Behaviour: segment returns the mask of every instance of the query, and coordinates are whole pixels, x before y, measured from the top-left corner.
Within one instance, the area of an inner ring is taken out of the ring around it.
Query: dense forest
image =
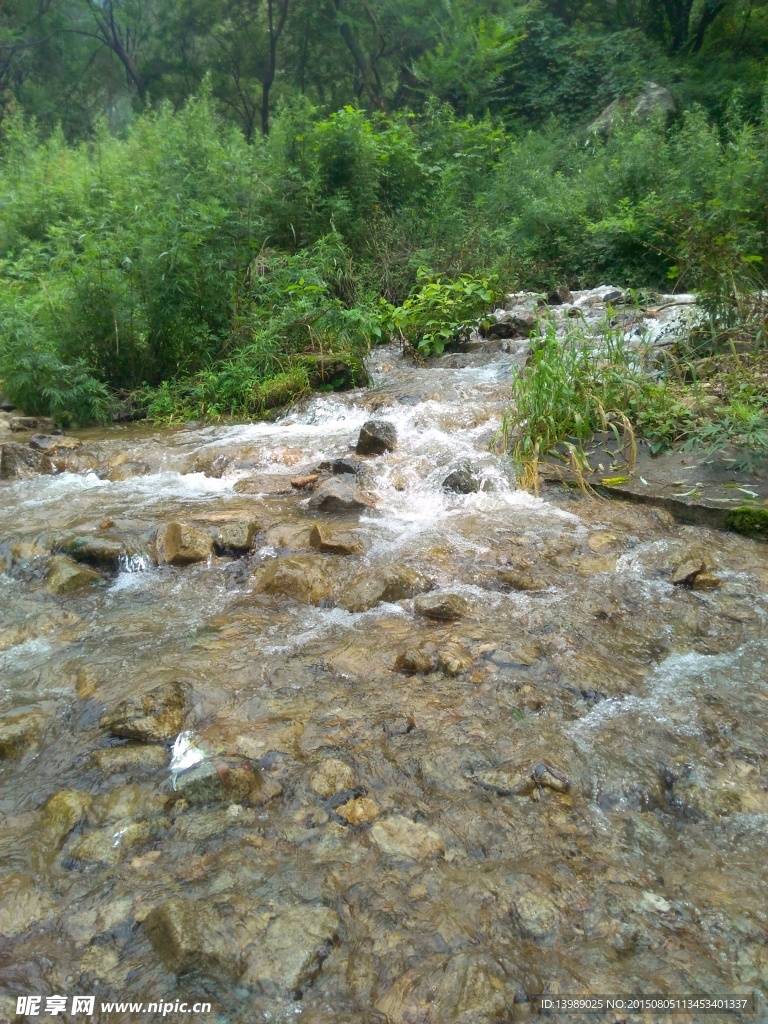
[[[704,291],[715,298],[757,286],[765,253],[768,174],[765,68],[768,51],[768,3],[762,0],[209,0],[7,0],[0,11],[0,374],[5,393],[30,412],[49,412],[65,423],[107,418],[120,403],[148,406],[155,417],[259,415],[309,388],[315,357],[328,352],[352,366],[365,346],[394,333],[428,355],[510,288],[590,285],[605,281],[628,287]],[[674,104],[639,118],[631,103],[650,80],[668,90]],[[598,130],[592,122],[614,100],[614,116]]]

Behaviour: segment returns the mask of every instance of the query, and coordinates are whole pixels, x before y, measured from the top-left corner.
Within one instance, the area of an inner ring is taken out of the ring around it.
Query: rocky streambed
[[[40,454],[2,484],[0,559],[0,1020],[14,1020],[17,995],[94,994],[99,1001],[206,1000],[220,1024],[283,1020],[444,1024],[528,1020],[537,994],[763,994],[768,990],[768,743],[768,547],[738,535],[677,523],[667,511],[553,490],[538,499],[515,488],[508,462],[488,453],[509,398],[510,372],[525,359],[524,346],[491,338],[420,369],[387,348],[372,359],[373,389],[315,397],[277,423],[163,430],[135,426],[29,443],[32,433],[16,432],[10,442]]]

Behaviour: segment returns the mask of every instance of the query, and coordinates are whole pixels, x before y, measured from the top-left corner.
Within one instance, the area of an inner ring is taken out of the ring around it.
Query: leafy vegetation
[[[703,290],[710,298],[710,328],[692,341],[691,361],[721,351],[746,333],[761,346],[765,316],[744,298],[760,290],[768,226],[768,124],[763,107],[763,64],[768,48],[768,2],[598,4],[584,0],[321,0],[219,0],[201,5],[151,0],[64,0],[58,5],[12,0],[0,15],[0,381],[17,403],[72,423],[107,417],[115,395],[131,394],[158,418],[258,416],[330,380],[313,373],[305,356],[332,356],[338,365],[355,365],[370,345],[392,335],[423,357],[443,351],[509,289],[595,284]],[[597,375],[575,342],[559,358],[546,339],[526,380],[561,404],[582,399],[581,422],[564,422],[558,409],[530,408],[522,418],[540,423],[544,445],[561,432],[578,437],[611,409],[628,416],[655,446],[693,438],[708,444],[736,431],[749,444],[764,444],[764,391],[740,394],[704,428],[668,384],[645,381],[617,349],[614,376]],[[609,133],[590,132],[587,125],[608,102],[635,94],[650,75],[673,88],[680,108],[673,118],[620,116]]]

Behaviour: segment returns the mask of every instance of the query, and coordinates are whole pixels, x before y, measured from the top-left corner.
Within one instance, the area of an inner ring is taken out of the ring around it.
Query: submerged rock
[[[355,773],[351,766],[337,758],[328,758],[320,763],[311,775],[309,784],[312,792],[321,797],[326,798],[353,788],[356,784]]]
[[[333,477],[320,484],[315,490],[307,505],[311,510],[323,512],[351,512],[360,511],[373,507],[373,501],[352,483],[342,477]]]
[[[312,984],[338,939],[339,919],[335,912],[323,906],[295,906],[284,910],[269,924],[262,942],[253,944],[249,952],[242,982],[268,996],[281,996],[299,999]]]
[[[16,874],[6,874],[3,879],[2,895],[0,895],[0,937],[12,939],[22,934],[32,927],[41,925],[54,920],[59,916],[55,901],[51,896],[37,888],[32,878]]]
[[[7,760],[20,757],[30,748],[36,744],[41,730],[42,720],[40,715],[33,712],[7,716],[0,718],[0,760]]]
[[[430,590],[433,585],[429,579],[411,567],[397,564],[380,569],[373,568],[355,577],[346,593],[339,600],[340,606],[351,612],[364,612],[383,602],[395,602],[411,598]]]
[[[512,915],[522,936],[538,941],[542,941],[552,936],[558,927],[559,915],[557,908],[550,898],[543,892],[530,891],[519,894],[514,900]]]
[[[43,809],[43,814],[46,826],[56,838],[59,844],[63,843],[66,838],[75,827],[85,820],[91,808],[91,799],[88,793],[76,790],[61,790],[50,797],[46,802]]]
[[[156,537],[157,563],[175,566],[184,566],[206,560],[213,554],[213,540],[208,532],[176,521],[159,526]]]
[[[241,972],[240,950],[235,934],[234,922],[226,921],[205,899],[195,900],[173,899],[153,909],[145,919],[144,932],[163,965],[174,974],[184,974],[195,970],[207,975],[235,980]]]
[[[130,697],[119,704],[114,711],[106,714],[101,718],[100,725],[118,737],[138,740],[145,743],[164,742],[172,739],[182,731],[188,708],[188,687],[179,681],[158,686],[148,692]]]
[[[223,757],[205,760],[181,772],[176,776],[174,787],[178,794],[195,807],[224,802],[230,803],[262,805],[281,793],[282,789],[279,783],[263,775],[258,764],[245,757]]]
[[[453,593],[439,593],[426,595],[416,598],[414,605],[416,611],[421,615],[427,618],[439,621],[453,621],[458,619],[470,617],[473,612],[469,603],[463,596]]]
[[[426,648],[406,648],[397,655],[394,664],[394,670],[407,675],[426,674],[434,670],[437,666],[437,657],[436,650],[430,650]]]
[[[374,419],[366,422],[361,428],[356,447],[357,455],[379,455],[394,450],[397,445],[397,431],[395,425],[388,421]]]
[[[367,824],[377,819],[381,812],[374,800],[369,797],[364,796],[352,798],[336,808],[335,813],[350,825],[357,826]]]
[[[381,851],[394,859],[402,859],[420,861],[444,857],[445,847],[442,837],[436,832],[421,824],[414,822],[402,815],[394,815],[378,822],[372,828],[370,834],[371,840]]]
[[[162,770],[167,766],[168,758],[165,750],[161,747],[130,743],[128,744],[94,751],[91,755],[91,763],[106,775],[115,775],[127,773],[149,773]]]
[[[100,583],[104,583],[104,579],[96,572],[81,565],[69,558],[57,555],[50,560],[46,581],[48,589],[56,595],[61,596]]]

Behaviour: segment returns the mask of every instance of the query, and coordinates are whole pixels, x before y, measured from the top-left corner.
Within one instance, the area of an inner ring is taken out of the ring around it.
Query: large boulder
[[[644,123],[657,114],[668,117],[676,112],[677,104],[671,91],[651,81],[647,81],[640,92],[633,100],[621,98],[614,101],[589,125],[588,132],[592,134],[609,134],[619,119],[628,113]]]
[[[38,476],[45,471],[45,462],[43,453],[27,446],[16,442],[6,442],[0,446],[0,479],[30,479]]]
[[[382,568],[367,570],[356,577],[339,601],[340,606],[351,612],[364,612],[382,602],[395,602],[413,597],[418,594],[422,594],[431,589],[434,584],[428,578],[409,566],[396,564]]]
[[[348,534],[331,531],[319,524],[315,524],[310,533],[309,540],[310,546],[321,552],[342,555],[361,555],[363,550],[362,546],[355,538]]]
[[[361,428],[356,447],[357,455],[378,455],[394,450],[397,444],[397,431],[395,425],[389,421],[379,420],[368,420]]]
[[[47,573],[46,582],[48,589],[57,596],[65,595],[99,583],[103,583],[104,579],[96,572],[66,557],[57,556],[50,559]]]
[[[442,488],[461,494],[469,494],[479,491],[480,484],[471,466],[468,462],[464,461],[451,471],[442,482]]]
[[[218,554],[245,555],[252,549],[254,539],[260,528],[260,524],[247,519],[242,519],[224,523],[214,528],[212,532],[214,546]]]
[[[187,686],[180,682],[170,682],[156,687],[148,692],[130,697],[119,704],[115,710],[104,715],[100,722],[101,726],[119,738],[134,739],[144,742],[164,742],[172,739],[182,731],[188,708],[189,695]]]
[[[360,511],[371,508],[373,503],[369,497],[356,488],[354,484],[341,475],[327,480],[318,486],[308,502],[308,507],[314,511],[329,513],[343,513]]]
[[[157,563],[175,566],[183,566],[207,560],[213,554],[213,538],[205,531],[189,525],[177,522],[172,522],[159,526],[156,537]]]

